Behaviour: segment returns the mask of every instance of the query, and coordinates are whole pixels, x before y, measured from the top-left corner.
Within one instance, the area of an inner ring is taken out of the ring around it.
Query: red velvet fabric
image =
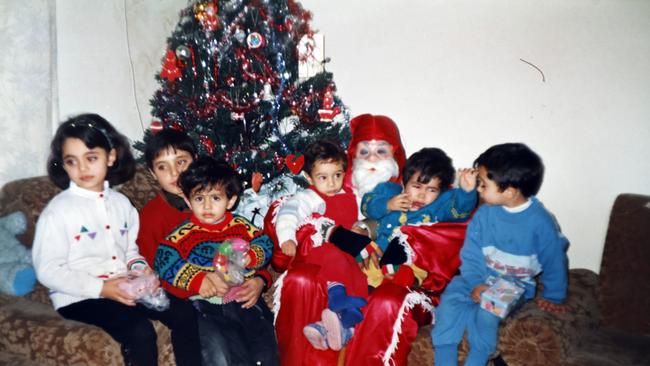
[[[292,262],[283,262],[289,270],[282,284],[280,309],[276,322],[276,331],[282,365],[337,365],[338,353],[330,350],[320,351],[313,348],[303,335],[302,330],[305,325],[320,320],[322,311],[327,305],[327,281],[339,281],[345,284],[351,295],[362,296],[366,288],[366,280],[351,257],[329,243],[312,249],[310,238],[315,231],[311,225],[306,225],[298,232],[299,248],[303,248]],[[434,304],[438,303],[440,293],[456,272],[460,264],[459,253],[464,239],[466,224],[455,224],[439,223],[434,225],[408,226],[401,228],[413,252],[414,264],[429,273],[418,290],[427,294]],[[363,309],[365,319],[355,328],[355,334],[346,349],[345,365],[383,365],[382,360],[392,341],[393,330],[398,321],[398,313],[410,291],[408,287],[394,283],[387,282],[378,287],[370,296],[368,305]],[[390,357],[393,365],[406,365],[411,346],[417,334],[418,325],[431,323],[431,314],[418,304],[403,317],[395,351]],[[278,257],[272,260],[278,264]]]
[[[303,328],[308,324],[320,320],[322,311],[327,307],[327,281],[335,281],[344,284],[349,295],[367,298],[367,284],[366,279],[353,258],[329,243],[322,246],[314,248],[303,258],[297,258],[291,263],[287,274],[282,283],[280,308],[276,321],[276,331],[281,361],[280,365],[336,365],[338,358],[338,352],[329,350],[325,351],[320,351],[313,348],[303,334]]]
[[[464,241],[467,223],[437,223],[432,225],[414,226],[403,226],[400,231],[407,236],[407,240],[413,251],[413,263],[418,267],[429,273],[420,287],[427,292],[434,306],[438,305],[440,295],[449,282],[457,272],[461,262],[459,255]]]

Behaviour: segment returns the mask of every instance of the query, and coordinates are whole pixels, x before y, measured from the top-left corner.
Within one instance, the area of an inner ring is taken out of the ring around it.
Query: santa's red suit
[[[402,227],[402,244],[408,248],[409,263],[427,273],[421,288],[414,290],[406,286],[390,282],[383,283],[368,297],[366,278],[359,268],[354,258],[328,243],[322,243],[317,221],[302,225],[297,233],[298,249],[294,260],[281,253],[275,233],[274,218],[278,203],[274,203],[265,217],[265,231],[274,240],[275,246],[272,263],[277,272],[287,271],[277,280],[274,302],[275,324],[280,354],[280,362],[283,366],[302,365],[336,365],[339,357],[338,352],[330,350],[315,350],[303,334],[303,327],[321,319],[322,310],[327,307],[327,281],[336,281],[344,284],[349,295],[368,298],[368,305],[363,309],[364,320],[356,326],[354,335],[346,349],[345,365],[379,365],[383,364],[406,365],[406,360],[419,325],[430,323],[432,306],[437,304],[440,292],[455,273],[459,265],[458,254],[464,238],[465,224],[439,224]],[[355,149],[358,142],[369,140],[385,140],[393,145],[393,154],[401,169],[405,161],[405,156],[396,126],[388,117],[363,115],[351,120],[353,138],[350,144],[349,155],[351,161],[356,155]],[[352,224],[349,213],[353,207],[341,209],[340,203],[327,201],[325,215],[348,229]],[[402,265],[399,271],[410,271],[410,266]]]

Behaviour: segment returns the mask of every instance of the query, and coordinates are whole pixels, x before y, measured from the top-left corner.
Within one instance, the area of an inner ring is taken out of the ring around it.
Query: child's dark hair
[[[519,189],[526,198],[537,194],[542,184],[544,172],[544,166],[541,158],[533,151],[529,147],[522,143],[505,143],[497,145],[491,147],[479,156],[474,162],[474,167],[484,166],[487,171],[487,177],[495,182],[501,191],[511,187]]]
[[[179,150],[185,151],[192,155],[193,158],[196,157],[196,147],[191,137],[184,132],[169,128],[153,134],[153,133],[146,136],[144,141],[145,145],[144,153],[146,164],[149,169],[153,169],[153,162],[163,150],[170,148],[174,150],[174,151]]]
[[[242,186],[239,176],[236,171],[224,161],[205,156],[196,160],[180,175],[178,180],[180,188],[187,199],[190,199],[191,193],[208,189],[217,186],[222,188],[229,199],[235,196],[241,196]]]
[[[51,144],[51,150],[47,165],[48,174],[53,183],[63,190],[69,187],[70,179],[63,166],[62,156],[64,142],[69,138],[78,138],[90,149],[98,147],[104,149],[108,154],[112,149],[116,149],[116,159],[112,166],[108,167],[106,179],[112,185],[121,184],[131,179],[135,173],[135,161],[130,149],[130,145],[128,139],[120,133],[104,118],[96,114],[82,114],[68,119],[59,126]]]
[[[423,148],[409,157],[406,162],[403,173],[403,183],[405,186],[414,174],[419,173],[418,182],[424,184],[428,183],[431,179],[436,178],[440,179],[440,193],[449,189],[455,178],[455,170],[450,159],[443,150],[436,148]]]
[[[303,170],[310,176],[316,162],[321,161],[331,163],[341,163],[345,172],[347,165],[347,155],[340,145],[328,140],[319,140],[309,144],[306,148],[304,154],[305,160]]]

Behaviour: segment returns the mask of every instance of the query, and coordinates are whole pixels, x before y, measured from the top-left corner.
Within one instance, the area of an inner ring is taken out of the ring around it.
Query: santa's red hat
[[[393,120],[387,116],[367,114],[363,114],[350,119],[351,138],[348,149],[348,173],[350,173],[352,164],[355,157],[357,144],[362,141],[379,140],[384,140],[393,146],[393,155],[399,167],[399,173],[398,177],[394,177],[390,180],[401,184],[401,173],[406,161],[406,157],[397,126]],[[351,174],[348,174],[348,180]]]

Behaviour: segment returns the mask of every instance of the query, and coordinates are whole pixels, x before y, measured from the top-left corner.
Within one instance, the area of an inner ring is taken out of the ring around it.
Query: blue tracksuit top
[[[567,263],[566,250],[568,242],[560,231],[555,219],[536,198],[532,197],[531,205],[522,212],[512,213],[507,211],[501,206],[482,205],[476,212],[468,226],[466,237],[460,256],[462,263],[460,269],[461,275],[467,283],[470,289],[486,281],[488,276],[511,276],[523,282],[526,288],[526,300],[534,297],[536,284],[533,277],[541,273],[541,280],[544,286],[542,298],[559,304],[566,298],[567,284]]]
[[[384,251],[392,238],[393,232],[402,225],[425,223],[446,222],[459,222],[466,221],[477,204],[477,195],[475,190],[467,192],[461,189],[450,189],[440,194],[434,201],[418,210],[405,212],[388,210],[387,206],[389,199],[403,192],[402,185],[390,182],[386,182],[378,185],[370,192],[364,195],[361,204],[361,211],[364,216],[378,221],[377,237],[376,242]]]

